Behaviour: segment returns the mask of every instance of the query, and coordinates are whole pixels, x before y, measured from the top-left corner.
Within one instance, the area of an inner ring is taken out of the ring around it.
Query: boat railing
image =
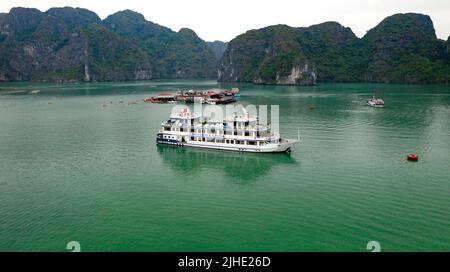
[[[171,128],[171,127],[187,129],[191,129],[216,130],[223,131],[224,127],[222,126],[210,126],[201,124],[189,125],[184,124],[180,123],[172,123],[164,122],[160,125],[163,127],[167,127]],[[257,126],[236,127],[226,126],[225,129],[226,132],[232,131],[230,132],[236,131],[240,132],[245,131],[266,131],[270,130],[270,125],[255,125]]]
[[[208,134],[204,134],[194,133],[189,136],[197,138],[214,139],[226,139],[235,140],[233,139],[242,140],[250,140],[261,141],[270,142],[275,140],[269,137],[261,137],[250,136],[234,135],[230,135]]]

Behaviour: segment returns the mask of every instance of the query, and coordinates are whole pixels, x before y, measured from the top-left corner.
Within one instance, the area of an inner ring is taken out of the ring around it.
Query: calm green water
[[[241,104],[279,104],[282,136],[296,138],[299,127],[303,142],[294,148],[292,154],[250,154],[155,146],[155,134],[160,124],[170,113],[171,105],[127,104],[163,92],[169,92],[183,87],[200,89],[218,86],[212,81],[159,81],[135,83],[48,85],[40,84],[1,84],[0,92],[40,89],[39,95],[20,94],[0,95],[0,251],[64,251],[68,241],[80,241],[82,251],[366,251],[367,242],[374,240],[380,242],[382,251],[450,251],[450,86],[369,85],[365,84],[324,84],[314,87],[287,87],[238,85],[242,90]],[[368,108],[363,103],[375,92],[384,97],[388,107],[382,109]],[[408,152],[421,155],[418,163],[406,162]],[[316,110],[309,110],[308,105],[316,105]]]

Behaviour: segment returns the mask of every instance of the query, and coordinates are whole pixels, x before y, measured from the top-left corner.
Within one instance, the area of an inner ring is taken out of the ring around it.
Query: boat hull
[[[385,105],[381,105],[372,103],[367,103],[367,105],[372,107],[379,108],[383,108],[384,106]]]
[[[262,146],[236,145],[238,144],[222,144],[206,142],[189,141],[185,142],[181,142],[177,140],[173,139],[167,139],[157,138],[157,144],[172,145],[183,147],[189,147],[209,149],[223,150],[240,152],[261,153],[279,153],[290,152],[293,145],[300,141],[288,139],[284,140],[279,143],[273,143]]]

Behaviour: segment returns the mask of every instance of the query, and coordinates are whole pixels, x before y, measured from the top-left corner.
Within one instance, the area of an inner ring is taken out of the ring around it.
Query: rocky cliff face
[[[306,64],[294,66],[292,69],[290,74],[283,76],[279,74],[277,74],[275,82],[276,84],[287,85],[312,85],[316,84],[316,79],[315,70],[313,66],[309,64],[305,63]],[[262,82],[260,81],[257,80],[257,84]]]
[[[287,84],[308,85],[315,84],[316,79],[320,81],[327,80],[333,81],[340,76],[340,72],[332,74],[327,65],[331,65],[338,69],[346,69],[341,60],[352,57],[347,48],[353,45],[357,39],[351,31],[334,22],[329,22],[307,28],[294,28],[284,25],[271,26],[263,29],[250,31],[231,41],[219,65],[219,81],[245,81],[260,84]],[[318,52],[318,48],[323,49]]]
[[[4,80],[31,80],[45,73],[49,75],[49,78],[55,78],[58,71],[69,71],[74,63],[84,63],[83,58],[84,47],[85,43],[79,30],[68,27],[68,23],[64,20],[56,18],[52,15],[47,16],[37,10],[29,9],[15,8],[8,14],[2,17],[0,24],[0,32],[4,36],[0,45],[2,53],[0,57],[0,65]],[[49,10],[49,14],[53,14],[54,10]]]
[[[366,54],[367,67],[364,79],[371,82],[396,83],[419,83],[444,82],[449,80],[439,74],[448,69],[448,64],[445,59],[445,43],[437,39],[433,25],[429,16],[418,14],[409,13],[407,14],[398,14],[388,17],[364,36],[362,41]]]
[[[206,42],[199,38],[194,31],[186,28],[180,29],[180,32],[175,32],[170,29],[148,21],[140,14],[129,10],[126,10],[112,15],[105,19],[102,24],[111,31],[133,43],[148,55],[153,65],[152,75],[156,78],[215,78],[217,61],[213,53],[209,48]]]
[[[226,50],[228,43],[225,43],[221,41],[215,41],[213,42],[207,42],[209,47],[212,51],[217,59],[218,60],[220,60]]]
[[[241,81],[262,84],[314,84],[315,80],[323,82],[352,82],[361,81],[365,82],[408,83],[450,83],[450,62],[447,56],[448,43],[437,39],[431,19],[425,15],[408,13],[410,14],[397,14],[387,18],[369,32],[361,39],[357,38],[351,30],[335,22],[329,22],[304,28],[297,28],[281,25],[250,31],[237,37],[231,41],[219,64],[219,81]]]
[[[287,58],[288,54],[297,50],[292,42],[292,35],[291,28],[281,25],[266,28],[259,30],[253,30],[239,36],[230,42],[227,49],[222,58],[219,68],[219,81],[241,81],[252,82],[260,84],[267,83],[275,83],[278,77],[285,77],[289,75],[294,65],[295,58]],[[285,61],[284,65],[277,65],[276,61],[279,59]],[[286,57],[280,56],[281,53]]]
[[[94,13],[85,9],[63,8],[54,8],[42,13],[35,9],[15,8],[7,14],[0,14],[0,74],[0,81],[104,81],[143,80],[159,78],[215,77],[217,61],[205,42],[196,36],[194,32],[185,30],[176,33],[167,28],[146,21],[142,15],[129,11],[120,12],[103,21]]]
[[[178,32],[148,21],[141,14],[127,10],[112,15],[103,21],[94,13],[86,9],[54,8],[44,12],[35,9],[15,8],[8,13],[0,15],[0,81],[100,81],[143,80],[159,78],[212,78],[218,76],[219,81],[240,81],[261,84],[285,84],[308,85],[318,82],[362,82],[411,83],[450,83],[450,38],[446,41],[437,39],[431,19],[425,15],[409,13],[390,16],[368,32],[362,39],[357,38],[351,30],[335,22],[328,22],[304,28],[294,28],[284,25],[277,25],[250,31],[235,38],[226,46],[221,42],[207,43],[202,40],[191,29],[182,29]],[[221,59],[217,66],[219,55]]]

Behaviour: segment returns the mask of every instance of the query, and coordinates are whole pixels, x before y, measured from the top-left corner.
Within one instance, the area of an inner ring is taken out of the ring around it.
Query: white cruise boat
[[[192,114],[187,107],[176,114],[173,114],[167,121],[162,123],[162,126],[156,137],[157,144],[165,144],[181,146],[215,149],[245,152],[265,153],[286,152],[290,152],[293,145],[299,142],[299,140],[287,139],[282,139],[279,135],[272,133],[269,126],[259,124],[256,117],[251,116],[247,113],[241,116],[236,115],[231,118],[227,118],[222,121],[214,121],[200,122],[200,116]]]

